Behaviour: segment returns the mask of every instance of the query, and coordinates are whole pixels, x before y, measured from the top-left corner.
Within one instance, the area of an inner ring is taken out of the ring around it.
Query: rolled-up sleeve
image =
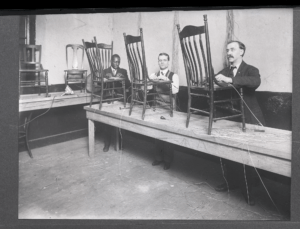
[[[179,76],[176,74],[174,74],[172,78],[173,83],[172,84],[172,94],[174,94],[178,93],[179,89]]]

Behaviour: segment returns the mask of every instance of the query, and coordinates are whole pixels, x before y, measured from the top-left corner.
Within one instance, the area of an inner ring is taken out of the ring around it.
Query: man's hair
[[[246,50],[246,46],[241,42],[239,41],[233,40],[227,43],[229,44],[226,45],[236,42],[234,43],[238,43],[240,49],[244,50],[243,54],[241,55],[244,56]]]
[[[119,58],[119,60],[121,60],[120,56],[118,54],[114,54],[111,56],[111,60],[112,62],[114,58]]]
[[[167,56],[168,58],[168,62],[170,59],[170,58],[168,54],[166,53],[160,53],[158,57],[159,58],[161,56]]]

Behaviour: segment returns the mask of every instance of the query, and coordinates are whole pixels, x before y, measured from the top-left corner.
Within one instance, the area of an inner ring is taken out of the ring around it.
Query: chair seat
[[[172,81],[158,80],[150,80],[152,81],[147,81],[147,86],[153,85],[156,84],[170,84],[171,82]],[[137,81],[133,82],[134,84],[143,86],[144,85],[144,81]]]
[[[20,74],[21,72],[24,73],[32,73],[45,72],[49,70],[46,69],[19,69]]]
[[[221,87],[215,84],[214,87],[214,91],[218,91],[225,90],[233,89],[233,87],[229,86],[227,86]],[[194,89],[201,91],[206,91],[206,92],[210,91],[209,87],[202,87],[194,86],[189,88]]]
[[[125,81],[125,78],[114,77],[112,78],[108,78],[110,79],[104,78],[103,82],[104,80],[104,83],[109,82],[118,82]],[[93,82],[100,83],[102,82],[99,80],[93,80]]]
[[[63,70],[69,74],[81,74],[87,71],[88,70],[80,69],[70,69],[66,70]]]

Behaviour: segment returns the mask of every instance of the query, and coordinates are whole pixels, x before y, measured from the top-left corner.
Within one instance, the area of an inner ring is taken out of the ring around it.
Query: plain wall
[[[82,44],[82,38],[86,41],[91,41],[96,35],[98,42],[111,44],[112,38],[112,29],[113,23],[111,14],[65,14],[63,15],[40,15],[36,16],[36,44],[42,45],[42,59],[43,67],[49,70],[49,84],[64,84],[64,70],[66,70],[66,44]],[[84,69],[88,69],[88,73],[90,71],[87,59],[85,54]]]
[[[121,67],[128,70],[128,63],[125,49],[123,33],[139,36],[138,29],[139,24],[143,29],[147,64],[149,74],[158,70],[157,58],[159,53],[165,52],[172,56],[173,48],[173,31],[175,11],[163,12],[112,13],[52,15],[38,15],[36,21],[36,44],[43,44],[43,50],[42,62],[45,68],[49,69],[49,84],[64,84],[65,56],[65,45],[71,43],[82,43],[81,39],[91,40],[95,35],[99,43],[109,43],[114,40],[114,53],[118,53],[121,57]],[[247,48],[244,59],[247,63],[256,67],[260,70],[262,82],[257,91],[292,92],[292,58],[293,52],[292,37],[293,13],[292,9],[252,9],[248,10],[234,10],[234,31],[235,39],[244,42]],[[207,13],[211,47],[212,61],[215,73],[223,69],[223,53],[226,36],[226,10],[213,10],[209,11],[178,11],[178,19],[181,29],[187,25],[203,25],[203,15]],[[178,57],[178,73],[181,86],[186,86],[186,81],[181,49],[177,43]],[[90,70],[85,57],[85,68]],[[171,58],[170,67],[173,61]]]
[[[245,62],[258,68],[261,76],[262,82],[257,91],[288,92],[292,92],[292,86],[293,40],[293,9],[256,9],[254,10],[234,10],[235,28],[235,33],[236,39],[238,39],[245,43],[247,49],[244,58]]]
[[[158,65],[158,54],[163,52],[168,53],[172,58],[173,46],[173,23],[175,11],[171,12],[141,12],[141,22],[140,24],[143,29],[145,49],[147,66],[149,74],[150,74],[159,70]],[[187,25],[203,25],[203,15],[207,14],[208,19],[212,58],[215,69],[220,69],[222,66],[222,54],[224,45],[226,30],[226,11],[179,11],[179,24],[181,29]],[[123,33],[136,36],[139,35],[138,30],[138,13],[118,13],[114,15],[114,36],[115,48],[114,52],[120,54],[122,61],[121,66],[128,69],[128,64],[125,47]],[[186,79],[182,56],[180,45],[178,41],[177,45],[179,65],[177,74],[178,73],[181,86],[186,86]],[[173,59],[171,58],[169,66],[171,68]],[[177,28],[175,28],[176,35],[178,36]],[[218,37],[218,39],[213,39],[214,37]]]

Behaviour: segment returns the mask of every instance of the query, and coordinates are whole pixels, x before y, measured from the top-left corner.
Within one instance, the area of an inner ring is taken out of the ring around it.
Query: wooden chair
[[[146,108],[151,108],[146,106],[148,102],[154,102],[154,108],[157,107],[156,100],[156,95],[163,94],[156,90],[158,85],[164,85],[169,88],[170,105],[166,105],[170,110],[170,116],[173,117],[173,105],[172,88],[171,81],[164,81],[149,79],[147,70],[145,52],[144,48],[143,31],[140,27],[140,36],[134,36],[123,34],[125,43],[126,50],[130,73],[131,81],[131,95],[132,95],[130,107],[129,115],[131,115],[133,107],[136,103],[143,104],[142,119],[144,120]],[[143,97],[143,101],[138,99],[138,93],[142,91]],[[147,90],[149,86],[153,86],[153,92],[148,93]],[[154,96],[154,99],[148,99],[148,96]],[[164,105],[159,107],[165,107]]]
[[[236,93],[231,86],[226,85],[215,85],[214,76],[211,58],[207,16],[204,14],[204,26],[190,26],[192,25],[185,26],[180,32],[180,26],[177,25],[185,69],[188,89],[188,102],[186,128],[188,127],[191,113],[197,113],[197,112],[209,115],[208,135],[211,135],[212,126],[212,122],[222,119],[229,119],[239,117],[242,119],[242,128],[245,132],[245,122],[243,102],[241,98],[243,96],[243,92],[242,88],[237,89],[240,91],[241,97],[235,98],[224,98],[217,100],[215,96],[216,91],[230,90],[234,93]],[[216,104],[229,103],[227,102],[240,101],[240,110],[237,110],[237,114],[220,117],[215,117],[216,108]],[[209,111],[204,110],[191,107],[193,97],[204,97],[208,99],[209,103]],[[205,39],[205,49],[204,51],[203,39]]]
[[[87,74],[86,76],[87,70],[83,70],[84,54],[84,49],[83,45],[75,44],[69,44],[67,45],[66,46],[66,60],[67,70],[65,70],[65,85],[67,86],[69,81],[70,82],[80,82],[81,84],[81,92],[83,88],[83,84],[86,80]],[[72,54],[72,65],[71,67],[69,61],[68,63],[68,58],[70,56],[70,50],[69,52],[67,51],[71,49],[73,50]],[[80,55],[80,60],[78,56],[79,55],[78,51],[82,51],[82,55]],[[80,65],[80,69],[79,67],[78,65]]]
[[[22,44],[21,46],[20,44],[20,55],[19,76],[19,84],[20,88],[23,87],[38,87],[39,89],[39,93],[38,93],[40,96],[40,88],[45,86],[46,90],[46,97],[48,97],[48,71],[47,69],[43,69],[43,67],[41,63],[42,47],[41,45],[26,45]],[[44,73],[46,79],[42,80],[41,77],[41,73]],[[22,79],[25,77],[25,80]],[[40,84],[43,83],[45,84]]]
[[[109,78],[105,78],[104,71],[107,68],[111,66],[111,57],[113,54],[113,43],[110,45],[101,43],[97,43],[96,37],[94,37],[94,41],[90,42],[86,42],[83,40],[84,49],[85,49],[89,64],[91,72],[92,84],[91,88],[92,92],[91,91],[91,96],[90,107],[93,101],[93,97],[97,97],[100,98],[99,109],[100,111],[103,102],[111,102],[120,100],[124,100],[124,107],[126,107],[126,97],[125,82],[125,78],[115,77]],[[123,85],[121,87],[115,86],[115,82],[119,82]],[[117,90],[122,90],[123,93],[121,95]],[[104,95],[104,92],[109,92],[109,94]],[[99,89],[97,93],[97,88]]]

